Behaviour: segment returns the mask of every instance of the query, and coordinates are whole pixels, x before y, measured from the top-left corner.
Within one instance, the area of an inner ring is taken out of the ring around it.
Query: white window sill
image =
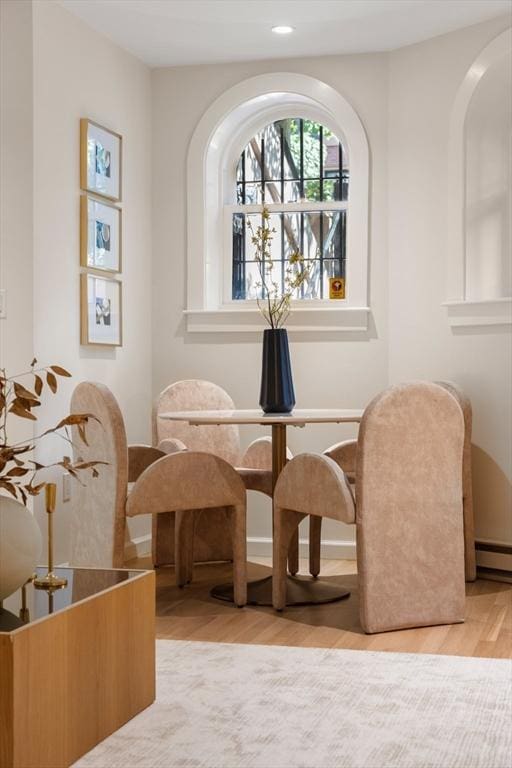
[[[448,301],[443,303],[443,306],[447,307],[448,316],[448,320],[451,326],[458,327],[464,326],[469,327],[500,325],[512,325],[512,298],[508,297],[485,300],[470,300]]]
[[[339,333],[366,332],[368,328],[369,307],[326,306],[325,307],[294,308],[286,322],[287,331]],[[227,332],[232,333],[261,333],[267,326],[258,308],[244,307],[242,308],[223,308],[212,310],[184,310],[188,332],[207,333]]]

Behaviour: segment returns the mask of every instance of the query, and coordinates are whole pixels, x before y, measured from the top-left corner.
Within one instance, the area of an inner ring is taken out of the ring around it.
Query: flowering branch
[[[271,249],[273,237],[276,231],[269,223],[270,213],[267,207],[262,208],[262,224],[254,229],[251,220],[247,218],[247,224],[251,237],[251,241],[255,248],[255,260],[258,266],[261,281],[256,284],[257,289],[262,289],[262,298],[257,297],[258,306],[263,316],[272,329],[282,328],[291,311],[291,298],[309,277],[309,268],[304,266],[304,257],[297,251],[290,256],[289,263],[285,270],[284,283],[284,290],[280,287],[273,274],[274,266]]]

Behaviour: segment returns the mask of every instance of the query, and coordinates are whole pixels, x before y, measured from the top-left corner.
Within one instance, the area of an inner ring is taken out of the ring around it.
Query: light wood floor
[[[210,597],[209,590],[213,586],[230,580],[231,568],[229,564],[208,564],[195,566],[193,583],[184,589],[175,587],[173,567],[157,569],[157,638],[312,647],[327,647],[504,658],[512,657],[512,584],[480,580],[467,585],[466,620],[464,624],[406,630],[366,636],[359,626],[357,579],[354,562],[326,560],[322,565],[322,576],[331,582],[346,585],[352,592],[347,600],[323,606],[287,608],[283,614],[276,614],[271,608],[251,607],[239,609]],[[249,565],[249,579],[255,579],[271,574],[270,560],[253,558]],[[152,567],[148,558],[130,562],[131,567]],[[301,573],[307,573],[307,562],[301,564]]]

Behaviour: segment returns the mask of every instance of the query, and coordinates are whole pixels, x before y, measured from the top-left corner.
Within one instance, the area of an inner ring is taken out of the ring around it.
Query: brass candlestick
[[[48,522],[48,572],[46,576],[34,579],[33,584],[36,589],[54,590],[63,588],[67,586],[67,579],[57,577],[53,572],[53,514],[55,510],[56,498],[56,484],[52,483],[48,483],[45,488],[46,509]]]
[[[24,623],[28,623],[30,620],[30,614],[29,610],[27,606],[27,599],[26,590],[27,586],[33,582],[36,577],[35,573],[21,586],[21,593],[22,597],[21,602],[21,607],[19,613],[19,617]]]

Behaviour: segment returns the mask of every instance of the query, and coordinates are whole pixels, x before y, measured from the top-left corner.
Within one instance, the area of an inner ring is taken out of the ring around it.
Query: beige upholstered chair
[[[187,423],[161,419],[159,415],[166,412],[196,410],[233,410],[235,406],[230,396],[220,387],[212,382],[201,380],[184,380],[169,385],[160,395],[157,401],[154,414],[154,444],[167,453],[189,450],[203,451],[218,456],[236,468],[247,490],[260,491],[268,496],[272,496],[272,455],[271,440],[267,437],[259,438],[251,443],[242,457],[238,425],[191,426]],[[225,516],[221,509],[213,513],[210,509],[207,515],[197,513],[196,518],[193,559],[197,562],[232,559],[232,547]],[[167,565],[175,562],[175,517],[171,513],[153,517],[153,562],[155,566]],[[298,570],[298,545],[294,545],[290,568],[295,574]]]
[[[123,567],[127,516],[144,514],[165,515],[171,511],[176,518],[176,566],[177,582],[180,586],[191,580],[192,562],[192,537],[197,516],[220,516],[230,539],[230,550],[234,565],[235,601],[239,606],[246,603],[246,493],[243,481],[231,465],[222,458],[210,453],[185,451],[169,455],[158,449],[148,446],[127,446],[124,423],[117,401],[109,389],[102,384],[83,382],[75,388],[71,403],[72,412],[93,413],[101,422],[90,421],[87,434],[88,446],[74,439],[82,460],[101,460],[109,463],[99,468],[99,477],[86,480],[85,485],[78,486],[71,526],[71,564],[105,567]],[[134,483],[128,494],[128,482]]]
[[[449,391],[457,400],[463,412],[465,426],[462,477],[465,571],[466,581],[470,582],[476,580],[476,561],[474,527],[472,488],[471,453],[472,411],[470,400],[455,383],[444,381],[435,382]],[[334,459],[344,472],[350,483],[356,483],[356,464],[357,440],[348,440],[334,445],[325,451],[325,455]],[[320,574],[321,526],[321,519],[313,517],[310,520],[310,574],[316,577]]]
[[[277,610],[284,608],[286,557],[289,539],[303,517],[309,514],[356,524],[361,623],[364,630],[371,633],[417,626],[462,622],[464,618],[464,546],[461,484],[464,440],[464,418],[458,402],[446,389],[433,383],[414,382],[391,387],[375,398],[364,411],[357,446],[357,468],[355,493],[346,475],[331,457],[303,453],[289,462],[280,475],[275,491],[273,602]]]

